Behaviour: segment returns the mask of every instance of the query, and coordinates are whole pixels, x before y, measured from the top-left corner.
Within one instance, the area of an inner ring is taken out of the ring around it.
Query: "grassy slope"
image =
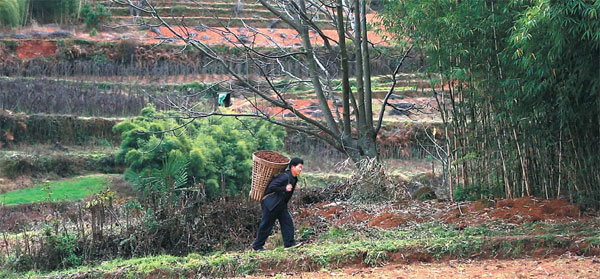
[[[49,182],[50,184],[50,195],[52,201],[71,201],[81,199],[91,194],[98,193],[108,186],[107,179],[114,175],[89,175],[75,178]],[[43,184],[34,187],[10,192],[0,195],[0,204],[7,205],[12,205],[45,201],[49,199],[49,194]]]

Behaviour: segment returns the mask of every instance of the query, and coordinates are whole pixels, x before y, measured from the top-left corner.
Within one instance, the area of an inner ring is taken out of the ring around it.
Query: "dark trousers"
[[[289,247],[295,245],[294,236],[294,228],[292,219],[289,213],[287,203],[282,202],[270,211],[264,206],[262,206],[262,215],[260,224],[258,230],[256,239],[252,246],[255,249],[262,248],[271,232],[275,222],[275,220],[279,220],[280,225],[283,238],[284,246]]]

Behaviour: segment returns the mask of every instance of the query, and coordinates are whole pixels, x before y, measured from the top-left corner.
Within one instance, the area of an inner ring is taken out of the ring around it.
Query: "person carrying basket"
[[[302,172],[303,164],[303,160],[299,158],[291,158],[288,170],[277,176],[271,181],[265,191],[261,202],[262,214],[261,221],[257,233],[256,239],[252,246],[255,251],[264,251],[263,247],[274,226],[275,220],[279,220],[284,244],[285,248],[296,247],[300,245],[294,241],[294,227],[292,219],[288,209],[288,203],[294,192],[298,179],[298,175]]]

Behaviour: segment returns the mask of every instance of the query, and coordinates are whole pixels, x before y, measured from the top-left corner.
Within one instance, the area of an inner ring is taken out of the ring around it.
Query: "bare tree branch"
[[[285,15],[271,5],[265,0],[259,0],[260,3],[266,8],[279,18],[289,25],[294,29],[299,32],[300,32],[301,28],[294,20],[294,19],[286,15]]]
[[[191,33],[184,21],[186,17],[181,17],[178,29],[169,24],[147,0],[142,0],[146,3],[136,10],[149,15],[167,28],[173,35],[158,44],[174,38],[186,43],[180,52],[190,47],[198,50],[211,61],[215,61],[235,82],[229,84],[230,90],[237,90],[251,107],[238,108],[238,113],[222,112],[213,106],[212,111],[202,112],[201,102],[193,102],[184,98],[168,96],[163,100],[163,104],[180,112],[183,117],[192,119],[212,116],[257,118],[316,137],[351,157],[355,162],[365,156],[372,158],[377,157],[375,137],[380,128],[385,108],[388,98],[384,102],[377,128],[373,127],[369,60],[370,62],[369,46],[375,46],[367,39],[366,0],[257,0],[270,12],[297,32],[295,39],[299,37],[302,43],[300,48],[282,47],[271,35],[264,33],[240,20],[243,26],[234,31],[228,24],[228,20],[221,21],[223,27],[206,27],[212,32],[225,39],[230,47],[244,54],[230,57],[204,43]],[[290,99],[293,83],[308,83],[312,84],[322,117],[301,111]],[[350,64],[346,42],[349,37],[354,43],[356,59],[355,63],[357,87],[356,94],[350,87]],[[336,27],[337,38],[331,38],[322,28],[321,14],[328,18],[326,24]],[[240,65],[252,68],[262,81],[256,81],[254,76],[245,76],[238,70]],[[295,124],[285,119],[287,110],[305,125]],[[136,8],[132,0],[112,0],[116,2]],[[336,89],[340,84],[342,88],[342,104],[336,98]],[[257,47],[265,41],[274,48],[263,50]],[[322,42],[323,48],[314,48],[314,39]],[[331,44],[338,44],[340,50],[332,48]],[[342,79],[339,85],[335,78],[341,75]],[[398,71],[399,65],[394,74],[394,81]],[[309,29],[317,32],[309,34]],[[299,70],[304,73],[295,74]],[[281,36],[285,39],[290,36]],[[340,117],[340,104],[342,113]]]
[[[396,77],[397,74],[404,61],[412,49],[414,45],[411,45],[404,54],[403,56],[398,63],[394,72],[392,76],[392,85],[389,90],[384,99],[382,107],[380,111],[376,129],[375,130],[375,134],[379,134],[378,133],[382,125],[385,109],[389,99],[393,93],[397,82]]]

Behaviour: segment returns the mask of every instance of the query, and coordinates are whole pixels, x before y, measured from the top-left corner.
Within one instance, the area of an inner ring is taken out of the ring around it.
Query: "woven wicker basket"
[[[267,150],[262,150],[253,153],[252,185],[249,195],[252,200],[259,202],[262,200],[266,188],[273,178],[273,176],[282,172],[289,163],[290,159],[287,157],[276,152]],[[273,159],[276,159],[272,161],[267,159]]]

